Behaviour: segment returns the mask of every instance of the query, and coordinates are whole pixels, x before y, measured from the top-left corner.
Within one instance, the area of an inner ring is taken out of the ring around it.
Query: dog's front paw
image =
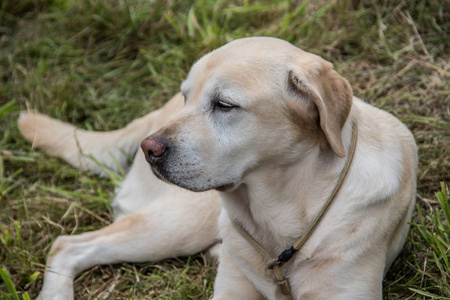
[[[53,273],[50,271],[46,271],[44,278],[44,284],[36,300],[74,300],[73,284],[73,280],[68,276],[61,275],[57,273]]]

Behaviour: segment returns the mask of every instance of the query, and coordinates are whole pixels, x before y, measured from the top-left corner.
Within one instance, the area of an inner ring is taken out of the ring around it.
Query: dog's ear
[[[352,91],[348,81],[334,71],[330,63],[323,61],[318,69],[316,66],[312,69],[306,70],[303,68],[302,72],[295,70],[291,70],[288,75],[289,79],[290,89],[296,93],[300,93],[302,97],[313,102],[318,109],[321,129],[324,133],[327,140],[333,151],[340,157],[345,157],[346,155],[341,136],[342,129],[350,112],[352,103]]]

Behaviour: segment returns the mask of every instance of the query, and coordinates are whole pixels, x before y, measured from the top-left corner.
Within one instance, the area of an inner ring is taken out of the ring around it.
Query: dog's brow
[[[211,100],[233,100],[228,90],[227,86],[222,83],[223,84],[218,84],[212,89],[211,94],[210,96]]]
[[[222,93],[217,89],[219,88],[215,88],[212,93],[210,98],[212,99],[210,100],[224,100],[225,98],[223,94],[224,93]]]

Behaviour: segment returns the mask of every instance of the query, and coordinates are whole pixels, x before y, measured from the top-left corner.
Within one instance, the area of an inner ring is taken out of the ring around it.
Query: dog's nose
[[[153,164],[160,160],[162,158],[163,158],[169,147],[168,148],[168,143],[165,139],[161,137],[156,137],[150,136],[146,138],[141,142],[141,147],[145,155],[146,160],[150,163]]]

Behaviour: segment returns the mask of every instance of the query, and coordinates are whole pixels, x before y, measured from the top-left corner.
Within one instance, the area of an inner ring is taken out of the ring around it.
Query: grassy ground
[[[0,298],[18,299],[29,295],[34,299],[42,284],[45,256],[52,241],[61,234],[76,234],[100,228],[111,222],[111,211],[108,203],[113,196],[114,180],[83,173],[35,150],[20,136],[15,122],[20,110],[28,107],[88,129],[103,130],[115,129],[159,106],[177,91],[191,64],[203,54],[233,39],[246,36],[265,35],[283,38],[306,50],[320,55],[334,63],[337,70],[352,83],[354,94],[376,106],[392,112],[412,129],[419,146],[418,201],[419,210],[415,213],[413,229],[404,250],[385,279],[384,286],[385,299],[450,299],[450,238],[448,192],[439,182],[450,182],[450,107],[449,85],[450,67],[450,13],[443,1],[284,1],[196,1],[130,0],[126,1],[74,0],[2,0],[0,6],[0,261],[4,283],[0,283]],[[83,273],[75,282],[76,299],[207,299],[212,293],[214,267],[201,255],[154,263],[99,266]]]

